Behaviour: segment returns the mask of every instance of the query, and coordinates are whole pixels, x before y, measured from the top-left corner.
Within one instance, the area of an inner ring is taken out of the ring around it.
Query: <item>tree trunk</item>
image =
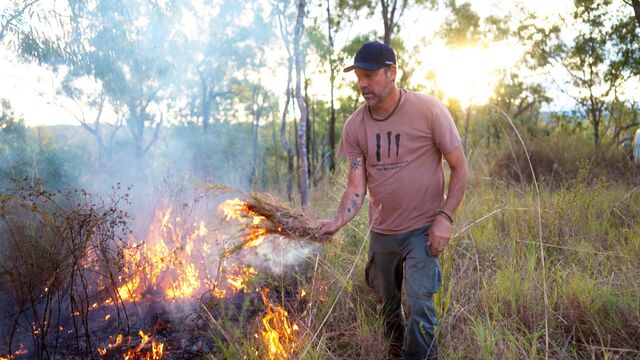
[[[291,96],[290,87],[291,89],[292,67],[292,63],[291,59],[289,62],[288,79],[285,104],[282,117],[281,129],[280,133],[281,137],[281,142],[286,153],[287,159],[287,183],[286,185],[288,201],[293,203],[293,186],[294,164],[294,153],[287,139],[286,124],[286,115],[288,111],[288,107],[290,102]]]
[[[293,63],[294,62],[293,55],[290,50],[290,43],[288,33],[288,28],[285,13],[287,9],[281,10],[278,6],[278,19],[280,27],[281,36],[288,54],[287,81],[285,92],[285,103],[283,109],[281,120],[280,135],[281,144],[285,150],[287,161],[287,176],[286,183],[287,199],[291,204],[293,201],[293,187],[294,165],[294,152],[287,139],[287,116],[289,109],[289,105],[291,101],[292,92],[291,85],[292,81]]]
[[[209,99],[209,93],[205,78],[201,76],[201,90],[202,92],[200,109],[202,121],[202,126],[203,132],[207,132],[209,125],[209,119],[211,111],[211,103]]]
[[[315,161],[315,150],[313,145],[315,138],[313,122],[314,124],[314,104],[309,100],[308,93],[309,80],[306,76],[306,69],[304,69],[303,76],[305,86],[304,87],[304,98],[305,102],[308,106],[306,121],[307,122],[306,127],[307,130],[306,135],[306,145],[308,168],[308,175],[309,179],[314,179]],[[311,186],[312,180],[309,185]]]
[[[298,5],[298,9],[294,31],[294,51],[296,75],[296,81],[295,92],[296,98],[300,112],[300,121],[297,134],[301,168],[300,171],[300,198],[302,208],[306,207],[308,203],[308,167],[306,145],[306,138],[307,128],[306,128],[308,112],[304,98],[302,95],[301,83],[302,63],[302,53],[301,44],[304,27],[304,23],[306,0],[299,0]]]
[[[296,183],[298,186],[298,191],[300,191],[301,178],[300,173],[301,166],[300,163],[300,150],[298,133],[297,133],[299,128],[296,116],[294,111],[293,125],[294,133],[295,162],[295,169]],[[295,101],[294,104],[295,107]]]
[[[397,0],[381,0],[384,30],[384,44],[389,45],[391,44],[391,38],[394,31],[395,25],[395,15],[397,7]],[[405,4],[405,2],[402,3]]]
[[[591,120],[593,131],[594,139],[594,143],[596,150],[597,152],[600,146],[600,135],[599,131],[600,125],[600,118],[597,113],[597,112],[594,108],[591,112],[592,122]]]
[[[144,132],[144,110],[139,109],[135,101],[131,100],[128,104],[129,110],[129,115],[127,120],[127,124],[130,130],[133,140],[135,157],[141,162],[144,154],[143,150],[144,148],[143,140]]]
[[[329,170],[331,173],[335,172],[335,127],[336,119],[334,99],[335,72],[333,58],[334,44],[331,23],[330,0],[327,0],[327,15],[328,31],[329,49],[330,53],[329,55],[330,77],[330,110],[328,135],[329,143],[329,155],[328,153]]]
[[[640,0],[631,0],[634,11],[635,17],[638,23],[639,28],[640,26]]]
[[[254,115],[253,128],[252,151],[253,149],[252,158],[252,170],[250,178],[250,186],[253,187],[256,185],[256,181],[258,164],[258,134],[259,124],[261,113],[261,105],[258,100],[259,96],[258,92],[259,92],[258,88],[256,87],[253,92],[253,99]]]
[[[602,116],[604,105],[605,107],[604,101],[598,100],[595,96],[591,96],[590,100],[587,104],[586,112],[589,120],[592,126],[594,139],[594,143],[596,152],[600,152],[599,151],[601,140],[601,136],[600,129],[602,121]]]
[[[276,193],[280,193],[281,190],[280,185],[280,157],[278,152],[274,150],[274,161],[275,165],[274,174],[274,182],[276,189]],[[276,112],[272,112],[272,142],[276,148],[278,143],[276,131],[277,125],[277,119],[275,113]]]

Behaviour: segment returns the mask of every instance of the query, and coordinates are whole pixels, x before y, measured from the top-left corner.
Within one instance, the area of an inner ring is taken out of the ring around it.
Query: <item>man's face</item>
[[[368,70],[357,68],[354,70],[357,77],[358,85],[366,103],[370,106],[375,106],[381,104],[388,96],[392,88],[393,81],[395,78],[395,67],[388,68],[383,68],[376,70]]]

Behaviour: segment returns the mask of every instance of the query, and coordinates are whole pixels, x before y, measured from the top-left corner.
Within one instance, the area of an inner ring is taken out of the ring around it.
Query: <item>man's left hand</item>
[[[431,255],[435,257],[439,256],[443,252],[452,236],[452,227],[448,220],[441,215],[437,215],[429,231],[429,239],[427,243],[429,247]]]

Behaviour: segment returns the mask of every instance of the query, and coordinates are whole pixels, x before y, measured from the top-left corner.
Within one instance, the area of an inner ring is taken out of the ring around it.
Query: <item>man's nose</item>
[[[360,89],[366,88],[368,85],[368,81],[364,78],[360,78],[362,79],[358,79],[358,85]]]

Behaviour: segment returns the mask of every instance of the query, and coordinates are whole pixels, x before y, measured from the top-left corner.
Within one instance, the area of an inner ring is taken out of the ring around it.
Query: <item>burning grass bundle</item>
[[[267,232],[281,234],[291,238],[306,240],[323,243],[330,240],[330,236],[319,234],[319,229],[313,220],[308,218],[302,210],[289,207],[270,196],[256,193],[252,193],[245,203],[248,211],[266,218]]]
[[[227,255],[237,252],[241,249],[256,246],[261,243],[267,234],[277,234],[291,240],[304,240],[321,243],[325,243],[330,240],[330,236],[319,233],[319,229],[314,220],[305,215],[301,209],[293,208],[284,204],[271,195],[256,193],[249,193],[244,201],[237,199],[224,201],[219,207],[225,212],[225,219],[239,219],[244,225],[244,230],[247,235],[240,244],[228,251]]]

